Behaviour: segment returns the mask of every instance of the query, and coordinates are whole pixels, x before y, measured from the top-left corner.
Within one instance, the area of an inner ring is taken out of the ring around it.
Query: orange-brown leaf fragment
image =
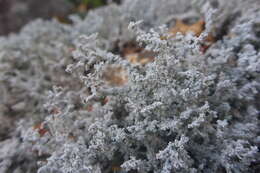
[[[175,35],[179,32],[183,34],[184,35],[188,33],[189,32],[193,32],[197,37],[201,34],[204,29],[205,22],[202,19],[195,23],[191,25],[188,25],[184,23],[181,20],[177,19],[176,22],[175,26],[170,30],[170,33],[174,35]]]
[[[44,136],[44,134],[48,131],[45,129],[39,129],[38,132],[40,135],[40,137]]]
[[[139,53],[135,53],[126,55],[126,58],[130,63],[135,64],[139,64],[144,65],[150,62],[153,62],[156,55],[154,52],[148,51],[143,51]]]
[[[137,64],[144,65],[150,62],[154,61],[155,53],[151,51],[143,50],[145,49],[139,46],[135,43],[131,43],[131,42],[125,45],[122,51],[122,56],[126,59],[131,63],[133,64]]]
[[[125,70],[121,67],[120,66],[116,67],[108,67],[104,73],[103,75],[104,79],[108,82],[109,85],[116,86],[121,86],[126,84],[128,80],[128,77]]]
[[[71,133],[68,134],[68,139],[72,141],[76,141],[76,137]]]
[[[142,48],[135,43],[127,43],[124,47],[122,51],[122,55],[125,57],[130,54],[141,53],[139,52],[143,51],[143,48]]]
[[[39,132],[40,137],[44,136],[46,132],[47,134],[48,130],[44,128],[42,123],[38,123],[40,124],[37,124],[33,126],[33,130],[37,130],[38,134]]]
[[[195,36],[199,37],[201,33],[202,33],[205,28],[205,21],[201,19],[195,23],[190,25],[186,24],[182,21],[180,20],[176,20],[176,24],[169,32],[174,36],[179,32],[183,34],[184,35],[188,33],[188,32],[192,32],[196,35]],[[200,50],[203,53],[205,53],[210,46],[211,44],[215,42],[215,39],[212,33],[209,33],[207,37],[204,39],[205,43],[202,44]]]

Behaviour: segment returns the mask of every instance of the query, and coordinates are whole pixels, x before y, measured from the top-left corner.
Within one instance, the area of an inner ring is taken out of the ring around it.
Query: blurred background
[[[62,22],[69,23],[68,16],[69,14],[76,13],[83,17],[87,14],[88,10],[100,7],[109,3],[120,3],[120,0],[0,0],[0,36],[6,35],[17,32],[21,29],[22,25],[23,26],[32,20],[38,18],[48,19],[55,18]]]

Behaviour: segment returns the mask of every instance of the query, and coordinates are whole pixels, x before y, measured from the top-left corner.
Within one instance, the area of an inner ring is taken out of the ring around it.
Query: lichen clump
[[[83,20],[76,16],[71,16],[73,25],[60,24],[56,21],[35,21],[27,25],[19,34],[1,38],[0,49],[0,118],[10,123],[1,123],[0,130],[7,129],[9,134],[0,138],[0,172],[30,173],[34,172],[43,173],[168,173],[178,172],[182,173],[201,172],[210,173],[259,172],[259,164],[260,130],[259,126],[260,76],[260,3],[256,0],[243,1],[239,0],[193,0],[124,0],[120,6],[112,4],[92,11]]]

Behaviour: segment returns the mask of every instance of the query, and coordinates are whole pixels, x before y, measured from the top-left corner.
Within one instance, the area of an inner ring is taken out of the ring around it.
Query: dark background
[[[82,13],[82,9],[86,11],[86,14],[89,9],[96,8],[109,3],[110,2],[115,2],[119,4],[120,0],[0,0],[0,36],[6,35],[10,33],[18,32],[21,28],[24,25],[30,21],[37,18],[50,19],[54,17],[59,18],[66,18],[69,14],[76,13]]]
[[[51,18],[55,16],[62,16],[66,15],[71,12],[73,8],[72,4],[64,0],[0,0],[0,35],[5,35],[10,33],[19,31],[22,26],[27,23],[33,19],[38,18],[42,18],[47,19]]]

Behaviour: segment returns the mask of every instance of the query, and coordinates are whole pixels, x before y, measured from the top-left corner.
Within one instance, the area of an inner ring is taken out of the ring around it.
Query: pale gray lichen
[[[2,99],[0,101],[0,118],[12,122],[7,118],[20,119],[19,123],[11,123],[10,133],[2,139],[0,147],[0,171],[5,172],[13,172],[64,173],[73,173],[92,172],[96,173],[127,172],[153,173],[190,172],[259,172],[259,130],[260,50],[259,32],[260,4],[255,0],[247,2],[240,0],[214,0],[210,1],[200,0],[191,1],[175,0],[171,1],[145,0],[126,0],[120,5],[110,5],[90,12],[84,20],[73,16],[73,25],[61,24],[55,21],[46,22],[39,20],[27,25],[20,34],[1,39],[0,50],[0,91]],[[125,44],[134,40],[148,51],[152,51],[155,59],[151,62],[143,65],[131,63],[119,54]],[[197,38],[192,32],[185,35],[178,33],[174,37],[166,32],[176,18],[193,22],[202,17],[206,23],[205,29]],[[123,85],[112,85],[107,80],[108,70],[121,67],[120,75],[126,75]],[[216,40],[205,52],[201,52],[200,47],[211,30]]]

